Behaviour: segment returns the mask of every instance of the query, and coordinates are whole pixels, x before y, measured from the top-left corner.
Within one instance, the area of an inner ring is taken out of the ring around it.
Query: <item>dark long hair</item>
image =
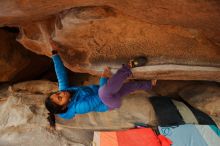
[[[67,112],[68,109],[67,108],[63,109],[63,106],[57,105],[56,103],[52,102],[50,96],[56,93],[51,93],[46,99],[45,101],[45,105],[48,111],[49,111],[48,116],[47,118],[49,122],[51,127],[55,128],[56,124],[55,114],[59,114]]]

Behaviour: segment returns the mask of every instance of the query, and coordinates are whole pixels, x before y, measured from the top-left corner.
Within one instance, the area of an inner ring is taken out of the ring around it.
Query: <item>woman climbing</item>
[[[69,86],[68,82],[67,73],[60,57],[57,53],[59,48],[54,41],[50,41],[52,49],[52,58],[54,63],[55,71],[57,76],[59,87],[59,91],[50,95],[45,101],[45,105],[49,112],[50,112],[48,118],[51,126],[55,128],[55,114],[62,118],[67,119],[72,119],[75,115],[80,114],[84,114],[90,112],[104,112],[118,108],[121,106],[121,98],[126,95],[134,91],[139,90],[148,90],[152,88],[152,86],[156,86],[156,80],[148,81],[131,81],[124,83],[124,82],[132,73],[131,68],[142,66],[146,64],[146,58],[142,57],[138,57],[134,59],[129,61],[128,64],[122,66],[112,77],[108,79],[110,72],[110,68],[106,67],[100,79],[100,85],[93,85],[87,86],[73,87]]]

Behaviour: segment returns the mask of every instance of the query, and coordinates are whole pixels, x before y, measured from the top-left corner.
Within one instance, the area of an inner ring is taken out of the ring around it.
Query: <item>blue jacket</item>
[[[84,114],[90,112],[104,112],[109,110],[109,109],[100,99],[98,92],[99,87],[103,85],[107,82],[107,78],[101,78],[100,81],[100,86],[98,85],[83,86],[75,87],[70,87],[68,83],[68,78],[66,70],[59,55],[53,55],[52,58],[54,63],[55,71],[57,76],[59,87],[59,91],[70,91],[74,92],[74,94],[71,98],[71,100],[68,104],[68,109],[66,113],[58,114],[58,116],[65,119],[69,119],[73,118],[76,114]]]

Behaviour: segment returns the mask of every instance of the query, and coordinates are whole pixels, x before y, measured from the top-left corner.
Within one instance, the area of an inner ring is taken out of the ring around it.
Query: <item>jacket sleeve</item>
[[[59,91],[66,90],[64,89],[68,88],[68,79],[67,72],[64,65],[63,64],[63,63],[59,55],[57,54],[55,55],[52,56],[52,57],[54,64],[54,66],[56,74],[58,81],[59,87]]]
[[[100,87],[101,87],[107,83],[108,79],[109,78],[101,77],[99,81],[99,83]]]

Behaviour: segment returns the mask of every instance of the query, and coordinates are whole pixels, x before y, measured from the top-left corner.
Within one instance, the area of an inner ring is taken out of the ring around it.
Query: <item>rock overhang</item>
[[[10,15],[9,10],[3,9],[2,14],[3,18],[0,23],[5,24],[13,24],[20,27],[20,34],[18,41],[28,49],[36,53],[50,56],[50,47],[48,41],[48,37],[52,37],[62,48],[60,54],[66,67],[75,72],[84,72],[99,75],[105,65],[112,66],[113,70],[119,68],[122,63],[135,56],[142,55],[148,57],[148,63],[146,67],[134,69],[134,78],[150,78],[177,80],[204,80],[219,81],[220,52],[219,47],[220,38],[218,34],[220,33],[219,20],[220,15],[219,10],[219,2],[215,1],[202,1],[198,2],[194,1],[181,1],[179,4],[171,0],[166,2],[157,1],[153,2],[139,1],[135,3],[130,1],[104,1],[100,2],[88,1],[80,1],[71,2],[66,0],[59,6],[57,1],[53,3],[45,3],[43,6],[41,2],[33,2],[30,6],[28,1],[24,1],[25,5],[18,7],[13,3],[15,10],[26,12],[26,16],[22,13]],[[31,8],[39,8],[34,12],[30,11]],[[47,7],[47,10],[42,8]],[[32,19],[27,18],[32,16]],[[11,2],[5,2],[6,4]]]

